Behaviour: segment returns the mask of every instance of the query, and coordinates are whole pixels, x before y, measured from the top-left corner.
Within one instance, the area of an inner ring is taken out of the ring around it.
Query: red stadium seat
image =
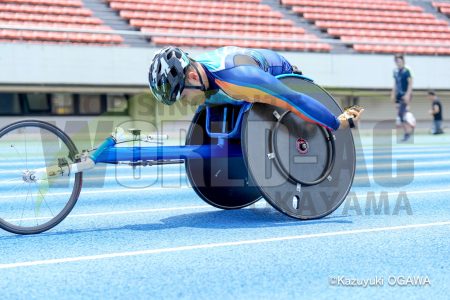
[[[0,3],[0,11],[5,12],[28,13],[44,14],[63,15],[91,16],[93,14],[90,10],[83,8],[62,7],[54,6],[24,5],[12,4],[8,4]]]
[[[181,5],[165,5],[161,4],[157,5],[149,4],[121,3],[123,2],[110,2],[111,8],[119,10],[128,10],[154,12],[162,12],[169,13],[173,12],[182,13],[201,14],[210,15],[226,15],[262,17],[281,18],[283,17],[281,13],[273,11],[264,11],[248,9],[241,9],[237,8],[229,9],[209,8],[197,7],[188,7]]]
[[[293,11],[301,15],[306,19],[315,22],[316,26],[326,30],[330,35],[340,38],[348,44],[366,41],[379,44],[354,44],[353,47],[356,51],[365,52],[395,53],[404,51],[416,54],[444,54],[446,50],[437,51],[444,48],[450,35],[450,28],[448,22],[436,18],[433,14],[425,13],[421,7],[411,5],[408,1],[378,0],[367,1],[363,0],[343,0],[339,1],[327,0],[281,0],[282,4],[291,7]],[[394,43],[412,43],[412,46],[396,46]],[[438,3],[433,2],[434,6],[442,10]],[[384,43],[393,43],[393,45],[383,44]],[[427,42],[430,46],[422,45]],[[421,44],[415,47],[414,43]]]
[[[401,19],[394,17],[367,16],[344,15],[340,14],[331,14],[309,13],[305,13],[304,18],[311,20],[341,21],[344,22],[354,22],[377,23],[400,24],[407,24],[430,25],[440,25],[447,26],[448,24],[445,20],[430,19],[429,18],[423,19],[410,18],[408,19]]]
[[[151,41],[158,45],[166,44],[187,45],[206,47],[211,47],[227,45],[253,46],[262,47],[270,45],[278,49],[287,49],[288,42],[271,43],[263,41],[233,39],[234,36],[244,37],[285,38],[303,38],[312,39],[317,37],[310,35],[305,35],[305,30],[300,27],[295,27],[293,21],[284,18],[281,13],[273,10],[270,6],[260,4],[260,1],[252,1],[246,4],[241,1],[214,1],[174,0],[170,5],[164,0],[110,0],[109,3],[112,9],[118,10],[121,17],[129,20],[131,26],[149,34],[154,33],[159,36],[152,37]],[[172,34],[205,36],[203,38],[193,37],[164,38],[158,35],[166,33]],[[332,48],[326,44],[316,42],[312,48],[316,51],[328,51]],[[219,39],[213,37],[219,36],[224,37]],[[297,44],[296,49],[300,48]]]
[[[414,12],[421,12],[424,10],[420,7],[414,6],[409,5],[408,3],[404,3],[396,1],[355,1],[351,0],[341,1],[343,0],[337,1],[329,0],[331,1],[305,0],[283,0],[283,4],[287,5],[291,5],[319,7],[325,7],[348,8],[356,9],[379,10],[405,11]]]
[[[171,4],[180,6],[181,5],[187,7],[194,8],[198,7],[207,8],[232,9],[258,10],[261,11],[270,11],[271,7],[267,5],[263,5],[256,3],[236,3],[213,1],[202,1],[190,0],[184,1],[178,0],[180,1],[172,1]],[[108,2],[132,3],[136,4],[159,5],[166,5],[168,1],[162,0],[114,0]]]
[[[419,19],[435,19],[434,15],[428,13],[416,12],[412,12],[376,10],[355,9],[345,8],[334,8],[322,7],[300,6],[295,6],[291,9],[295,12],[301,14],[307,13],[311,13],[320,14],[318,13],[329,14],[341,15],[352,16],[368,16],[389,17],[401,19],[412,19],[410,18]]]
[[[6,3],[0,3],[0,22],[11,26],[57,28],[101,30],[111,30],[110,27],[103,25],[103,21],[92,16],[92,11],[83,7],[83,2],[79,0],[7,0]],[[9,40],[15,40],[39,42],[67,43],[65,42],[88,44],[118,44],[123,43],[123,38],[117,35],[87,33],[26,30],[7,30],[2,32],[0,38],[5,38]]]
[[[22,4],[43,5],[65,6],[70,7],[82,7],[83,5],[84,4],[80,1],[74,0],[63,0],[65,1],[57,0],[7,0],[3,2]]]

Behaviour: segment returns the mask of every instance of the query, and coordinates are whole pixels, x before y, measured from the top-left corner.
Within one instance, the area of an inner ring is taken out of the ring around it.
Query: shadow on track
[[[349,216],[330,216],[320,219],[314,220],[302,221],[290,218],[271,208],[248,208],[239,210],[222,210],[185,214],[173,216],[163,219],[158,223],[140,224],[127,225],[119,227],[99,228],[82,230],[68,230],[60,232],[49,232],[36,235],[20,236],[16,235],[12,236],[0,237],[0,240],[38,238],[38,237],[80,234],[92,232],[103,232],[121,230],[152,231],[157,230],[167,230],[177,228],[192,228],[215,229],[225,230],[230,229],[257,228],[268,228],[292,226],[306,226],[322,224],[352,224],[353,222],[348,220]]]
[[[161,230],[185,227],[213,229],[230,229],[253,228],[262,228],[311,225],[329,223],[346,223],[351,224],[353,221],[337,219],[345,216],[334,216],[316,220],[304,221],[297,220],[286,216],[270,208],[250,208],[252,209],[232,210],[226,210],[186,214],[174,216],[160,220],[161,223],[128,225],[123,227],[126,229],[147,231],[152,230]]]

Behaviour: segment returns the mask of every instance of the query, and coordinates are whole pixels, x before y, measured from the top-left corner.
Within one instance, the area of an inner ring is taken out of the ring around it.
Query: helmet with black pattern
[[[155,54],[151,63],[148,77],[150,89],[157,100],[167,105],[171,105],[180,99],[181,95],[185,86],[185,73],[191,62],[187,54],[180,49],[175,47],[170,46],[165,48],[164,48]]]

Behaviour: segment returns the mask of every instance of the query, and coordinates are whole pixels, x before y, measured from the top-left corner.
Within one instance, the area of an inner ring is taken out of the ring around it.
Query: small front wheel
[[[42,121],[30,120],[11,124],[0,130],[0,227],[10,232],[18,234],[34,234],[43,232],[52,228],[58,224],[70,213],[78,198],[82,184],[82,173],[71,174],[69,172],[39,179],[35,170],[49,169],[62,164],[70,164],[76,162],[77,149],[69,137],[61,130],[51,124]]]

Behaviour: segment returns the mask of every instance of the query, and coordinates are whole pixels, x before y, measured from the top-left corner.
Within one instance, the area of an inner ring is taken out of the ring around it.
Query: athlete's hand
[[[303,75],[302,71],[296,66],[294,65],[292,66],[293,72],[294,74]]]
[[[358,123],[361,118],[363,111],[364,113],[364,108],[363,108],[359,106],[352,106],[350,107],[345,109],[343,113],[337,118],[340,122],[339,130],[340,129],[349,128],[349,123],[347,119],[352,118],[354,123]]]

